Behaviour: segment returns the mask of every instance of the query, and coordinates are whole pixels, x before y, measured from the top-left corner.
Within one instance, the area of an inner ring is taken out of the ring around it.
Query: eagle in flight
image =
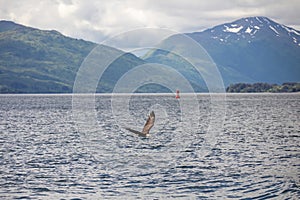
[[[152,113],[150,113],[148,118],[143,128],[142,132],[134,130],[130,128],[124,128],[127,130],[136,134],[138,134],[138,135],[143,137],[147,137],[149,134],[150,129],[154,126],[155,119],[155,115],[153,111],[150,112]]]

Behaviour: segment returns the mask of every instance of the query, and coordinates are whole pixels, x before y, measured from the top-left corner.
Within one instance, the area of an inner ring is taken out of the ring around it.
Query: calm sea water
[[[197,96],[197,102],[188,102],[183,114],[180,104],[187,96],[177,100],[171,95],[136,95],[130,97],[128,113],[117,112],[123,109],[113,105],[110,95],[96,95],[95,100],[96,126],[89,125],[90,119],[82,116],[89,115],[82,106],[81,120],[75,120],[71,95],[0,95],[0,199],[300,199],[300,94],[231,94],[226,96],[226,108],[222,105],[213,111],[213,104],[218,104],[218,101],[212,102],[211,96],[202,94]],[[156,122],[149,138],[142,138],[124,130],[124,126],[141,129],[150,110],[154,110],[156,114]],[[127,96],[121,95],[114,100],[121,102]]]

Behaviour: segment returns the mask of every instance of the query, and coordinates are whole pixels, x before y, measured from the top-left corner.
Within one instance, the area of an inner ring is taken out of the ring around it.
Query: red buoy
[[[176,94],[175,98],[178,99],[180,98],[179,94],[179,90],[176,90]]]

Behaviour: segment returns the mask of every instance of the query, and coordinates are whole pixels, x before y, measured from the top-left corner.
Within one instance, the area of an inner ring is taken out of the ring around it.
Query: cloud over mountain
[[[300,30],[300,25],[298,21],[300,17],[300,3],[296,0],[264,0],[260,1],[252,0],[243,1],[239,0],[226,1],[218,0],[203,1],[193,0],[186,1],[174,0],[155,1],[145,0],[136,1],[134,0],[108,0],[96,1],[88,0],[84,1],[68,0],[62,0],[52,1],[48,0],[42,1],[33,0],[21,1],[16,1],[0,0],[0,18],[43,29],[54,29],[59,31],[66,35],[93,41],[100,42],[107,37],[122,32],[137,28],[148,27],[155,27],[172,29],[181,32],[190,32],[203,30],[209,27],[239,18],[250,16],[267,16],[282,23]]]

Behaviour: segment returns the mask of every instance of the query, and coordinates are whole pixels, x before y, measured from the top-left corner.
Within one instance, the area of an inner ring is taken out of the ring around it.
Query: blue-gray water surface
[[[211,96],[206,94],[197,95],[199,113],[192,107],[186,112],[187,120],[197,119],[199,123],[193,125],[182,123],[180,102],[186,97],[175,99],[173,95],[134,95],[130,97],[128,117],[118,117],[118,112],[112,112],[111,95],[95,95],[95,105],[97,126],[80,126],[78,121],[74,120],[74,111],[72,107],[72,95],[0,95],[0,199],[299,199],[300,195],[300,93],[295,94],[226,94],[226,111],[222,106],[219,114],[211,111]],[[141,129],[151,108],[156,112],[156,121],[149,138],[141,138],[125,130],[124,124],[132,128]],[[208,122],[216,118],[223,118],[221,129],[216,129]],[[209,149],[200,148],[206,145],[211,145]],[[209,133],[214,133],[208,141]],[[125,96],[119,95],[120,100]]]

